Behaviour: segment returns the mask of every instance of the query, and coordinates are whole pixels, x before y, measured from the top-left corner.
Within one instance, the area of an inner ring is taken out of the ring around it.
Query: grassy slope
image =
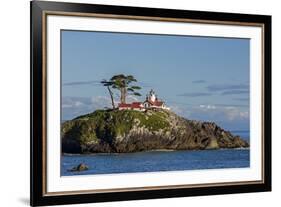
[[[117,136],[121,136],[129,132],[132,127],[137,124],[138,126],[147,128],[151,131],[168,130],[170,126],[167,119],[169,115],[168,112],[162,111],[150,111],[146,113],[137,111],[127,110],[122,111],[104,110],[97,110],[95,112],[78,117],[70,121],[65,122],[62,127],[62,133],[63,137],[67,137],[78,141],[82,144],[93,142],[98,142],[99,140],[103,140],[108,142],[112,142],[112,139]]]

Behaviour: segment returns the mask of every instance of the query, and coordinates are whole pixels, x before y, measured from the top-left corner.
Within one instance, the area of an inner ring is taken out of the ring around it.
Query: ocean
[[[181,151],[154,151],[131,153],[110,153],[112,154],[101,153],[85,155],[62,155],[61,174],[63,176],[96,174],[130,173],[139,172],[179,171],[186,170],[211,169],[232,168],[245,168],[250,166],[250,149],[220,149],[218,150],[197,150],[189,151],[191,150]],[[86,171],[76,172],[70,172],[69,170],[81,163],[85,163],[90,169]],[[238,135],[249,142],[249,131],[232,131],[233,134]]]

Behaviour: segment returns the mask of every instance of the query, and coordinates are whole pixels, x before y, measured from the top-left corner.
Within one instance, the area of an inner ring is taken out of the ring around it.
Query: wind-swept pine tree
[[[141,94],[136,91],[141,89],[141,87],[134,85],[130,85],[134,82],[138,82],[137,81],[134,77],[135,76],[129,75],[127,76],[123,74],[119,74],[112,77],[110,80],[113,84],[112,83],[112,88],[120,91],[120,102],[122,103],[126,103],[126,99],[127,95],[141,96]]]
[[[103,84],[103,86],[107,87],[111,100],[112,105],[113,109],[115,109],[114,96],[112,89],[116,89],[116,90],[120,91],[120,103],[126,103],[126,99],[127,95],[141,96],[142,95],[138,92],[137,91],[141,89],[141,87],[136,85],[133,85],[131,84],[138,81],[133,77],[135,76],[129,75],[127,76],[123,74],[118,74],[120,75],[115,75],[109,80],[107,80],[105,79],[101,81],[101,84]]]

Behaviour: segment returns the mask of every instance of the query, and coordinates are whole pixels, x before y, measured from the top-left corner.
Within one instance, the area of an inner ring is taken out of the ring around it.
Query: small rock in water
[[[71,172],[82,171],[88,170],[89,168],[86,164],[82,163],[81,162],[78,166],[74,167],[70,170]]]

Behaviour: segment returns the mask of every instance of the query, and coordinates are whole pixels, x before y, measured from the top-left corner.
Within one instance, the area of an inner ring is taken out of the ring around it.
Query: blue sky
[[[98,83],[103,79],[108,79],[117,74],[133,75],[138,81],[138,85],[142,86],[140,101],[145,99],[145,96],[150,89],[154,89],[160,98],[176,113],[189,119],[212,121],[229,130],[248,130],[249,124],[249,39],[243,39],[181,36],[163,35],[153,35],[118,33],[71,31],[62,31],[62,119],[67,120],[82,114],[91,112],[99,108],[110,107],[110,100],[106,88]],[[136,100],[136,97],[129,97],[129,101]],[[115,100],[118,101],[117,90]]]

